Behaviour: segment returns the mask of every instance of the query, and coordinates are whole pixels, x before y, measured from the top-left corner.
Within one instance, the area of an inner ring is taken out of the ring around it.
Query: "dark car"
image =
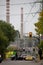
[[[15,55],[12,55],[11,58],[11,60],[14,60],[15,59]]]
[[[21,54],[21,56],[23,59],[24,61],[25,59],[27,55],[28,54]]]
[[[1,63],[3,59],[2,58],[0,54],[0,63]]]
[[[23,60],[24,58],[20,56],[19,57],[18,56],[16,60]]]
[[[23,60],[23,57],[14,55],[12,55],[11,58],[11,60]]]

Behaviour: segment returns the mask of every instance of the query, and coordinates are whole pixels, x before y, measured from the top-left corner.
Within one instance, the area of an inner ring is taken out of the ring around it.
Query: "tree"
[[[5,52],[7,45],[8,47],[8,39],[5,35],[4,37],[4,34],[1,30],[0,28],[0,53],[4,59],[4,52],[5,54],[4,50]]]
[[[43,9],[39,14],[38,22],[34,24],[36,28],[37,29],[35,29],[38,35],[41,34],[43,35]]]
[[[36,23],[35,24],[36,29],[35,29],[38,35],[40,35],[40,33],[43,37],[43,9],[39,14],[38,22]],[[40,40],[40,43],[38,47],[42,48],[43,50],[43,41]]]
[[[38,46],[40,49],[41,47],[43,52],[43,39]]]
[[[14,28],[11,24],[1,21],[0,22],[0,26],[1,30],[5,33],[3,34],[8,37],[9,41],[13,41],[16,35],[16,32],[15,34],[16,31],[15,32]]]
[[[15,40],[16,35],[16,31],[12,25],[8,23],[7,23],[4,21],[0,20],[0,53],[2,56],[3,57],[4,57],[4,53],[6,50],[6,49],[10,43],[10,42]]]

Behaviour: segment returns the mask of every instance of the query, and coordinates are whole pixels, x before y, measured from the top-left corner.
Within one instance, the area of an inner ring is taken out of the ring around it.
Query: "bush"
[[[42,52],[43,50],[43,40],[39,42],[41,43],[37,46],[40,48],[42,48]]]

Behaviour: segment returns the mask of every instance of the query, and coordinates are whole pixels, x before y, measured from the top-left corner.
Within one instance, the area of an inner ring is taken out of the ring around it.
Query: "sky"
[[[39,18],[38,13],[36,15],[34,12],[38,12],[40,9],[40,4],[39,3],[33,4],[34,3],[30,4],[29,3],[30,2],[34,2],[39,0],[10,0],[10,4],[16,4],[16,5],[10,5],[10,22],[14,27],[15,29],[21,31],[21,8],[23,8],[23,33],[27,33],[32,32],[34,36],[36,34],[35,29],[34,22],[35,24],[38,20],[38,16]],[[0,20],[5,20],[6,21],[6,0],[0,0]],[[22,4],[19,3],[28,3],[29,4]],[[30,14],[28,13],[33,13],[32,12],[35,14]],[[5,6],[1,6],[1,5],[5,5]],[[19,4],[20,4],[19,6],[18,4]]]

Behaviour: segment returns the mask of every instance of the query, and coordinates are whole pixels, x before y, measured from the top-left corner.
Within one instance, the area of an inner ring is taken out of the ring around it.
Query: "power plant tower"
[[[6,20],[9,24],[10,20],[10,0],[6,0]]]
[[[21,40],[23,37],[23,8],[21,8]]]
[[[42,11],[43,9],[43,0],[42,1]]]

